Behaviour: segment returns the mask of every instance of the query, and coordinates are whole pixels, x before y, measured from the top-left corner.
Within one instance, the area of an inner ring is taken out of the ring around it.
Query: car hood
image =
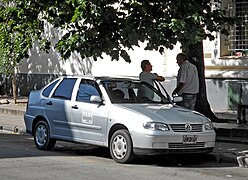
[[[202,123],[210,120],[203,115],[197,112],[193,111],[170,104],[163,105],[159,104],[119,104],[121,107],[129,109],[129,111],[134,111],[135,113],[139,113],[144,115],[151,119],[152,120],[156,121],[169,123],[173,123],[177,124],[178,123],[183,123],[187,122],[192,123]]]

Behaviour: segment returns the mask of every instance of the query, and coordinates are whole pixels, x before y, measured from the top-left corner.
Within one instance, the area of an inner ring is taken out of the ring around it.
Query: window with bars
[[[246,55],[248,55],[245,53],[248,53],[248,0],[237,0],[230,4],[229,5],[229,10],[232,16],[237,18],[236,24],[230,29],[229,42],[229,50],[230,50],[234,52],[241,52]]]

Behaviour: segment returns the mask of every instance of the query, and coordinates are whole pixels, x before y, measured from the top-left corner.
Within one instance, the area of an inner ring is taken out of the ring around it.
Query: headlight
[[[208,130],[213,130],[213,124],[210,122],[206,122],[205,125],[205,129]]]
[[[144,128],[147,129],[152,130],[156,131],[154,130],[165,131],[169,131],[169,129],[168,125],[167,125],[163,123],[153,122],[148,122],[144,124]]]

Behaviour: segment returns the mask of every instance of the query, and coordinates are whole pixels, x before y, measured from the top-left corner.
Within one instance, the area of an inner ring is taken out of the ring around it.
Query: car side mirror
[[[99,96],[95,95],[92,95],[90,98],[90,102],[102,104],[103,103],[103,99]]]
[[[173,96],[173,101],[174,103],[178,103],[183,101],[183,97],[181,96]]]

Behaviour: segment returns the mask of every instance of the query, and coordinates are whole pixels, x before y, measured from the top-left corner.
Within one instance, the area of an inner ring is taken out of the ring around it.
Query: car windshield
[[[156,89],[148,83],[134,80],[104,80],[106,81],[102,81],[102,83],[106,90],[110,98],[112,103],[161,103],[165,104],[170,103],[170,100],[169,100],[162,94]]]

